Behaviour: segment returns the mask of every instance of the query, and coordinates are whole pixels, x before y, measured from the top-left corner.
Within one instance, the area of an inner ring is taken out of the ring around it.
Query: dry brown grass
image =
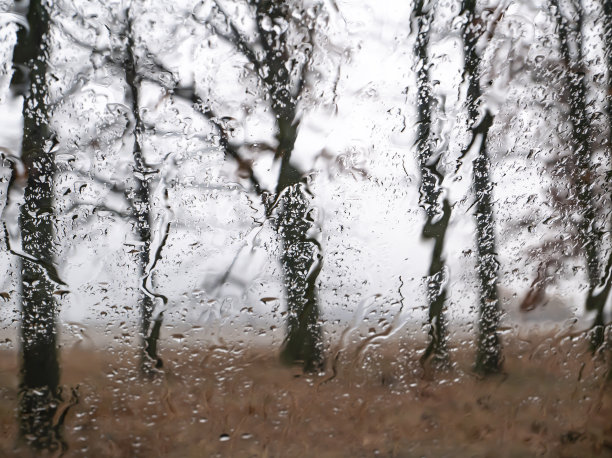
[[[298,370],[279,366],[274,356],[260,351],[241,351],[224,348],[168,350],[164,353],[165,372],[152,380],[141,379],[133,354],[126,350],[99,352],[74,349],[62,351],[63,385],[78,388],[79,403],[69,410],[63,434],[69,447],[65,456],[167,457],[250,456],[422,456],[561,457],[612,456],[612,389],[602,382],[605,364],[592,359],[580,340],[535,336],[513,339],[506,351],[505,374],[481,380],[469,372],[474,351],[467,345],[453,349],[454,370],[445,374],[425,374],[418,365],[414,342],[399,342],[371,348],[359,357],[349,348],[337,355],[336,376],[330,368],[323,375],[304,376]],[[17,404],[18,362],[16,354],[0,353],[0,425],[2,429],[1,456],[28,456],[27,448],[17,440],[15,410]]]

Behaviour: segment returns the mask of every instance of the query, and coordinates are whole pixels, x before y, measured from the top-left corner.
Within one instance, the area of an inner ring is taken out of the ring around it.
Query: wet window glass
[[[609,456],[612,451],[612,0],[177,0],[0,0],[0,456],[33,456]]]

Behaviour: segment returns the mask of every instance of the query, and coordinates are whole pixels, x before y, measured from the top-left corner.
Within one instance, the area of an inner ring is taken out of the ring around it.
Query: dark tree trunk
[[[136,222],[138,237],[142,245],[138,258],[139,277],[142,279],[151,260],[151,208],[149,183],[146,178],[146,168],[143,157],[141,138],[145,131],[145,127],[140,113],[139,102],[139,80],[136,57],[134,53],[135,45],[133,34],[132,20],[128,10],[127,19],[127,35],[126,56],[124,65],[126,78],[129,90],[128,98],[131,103],[130,107],[135,120],[133,150],[135,187],[131,201]],[[162,360],[157,354],[157,349],[162,317],[161,313],[153,322],[154,300],[150,293],[144,291],[145,285],[140,285],[139,292],[140,296],[139,301],[141,316],[141,333],[142,337],[141,366],[143,373],[150,374],[153,368],[162,368]]]
[[[282,253],[280,257],[288,309],[287,332],[281,351],[281,361],[287,364],[301,364],[307,372],[324,366],[317,294],[317,280],[322,264],[322,251],[319,243],[308,234],[316,226],[310,214],[308,191],[303,179],[303,174],[291,161],[300,121],[296,113],[297,102],[302,95],[310,53],[306,54],[306,63],[300,63],[295,57],[296,51],[287,44],[287,27],[282,31],[278,24],[291,24],[291,3],[278,0],[246,0],[255,10],[256,36],[260,50],[256,53],[220,6],[216,4],[216,9],[224,18],[230,32],[225,34],[212,27],[218,34],[233,44],[237,51],[243,54],[253,66],[275,119],[277,144],[274,158],[280,161],[280,170],[275,191],[271,195],[263,190],[248,162],[241,158],[239,152],[231,143],[228,135],[215,113],[191,90],[179,89],[179,96],[191,101],[196,109],[215,125],[220,134],[220,143],[227,155],[249,171],[248,177],[256,192],[261,198],[266,211],[266,217],[275,223],[280,240]]]
[[[319,243],[308,234],[316,226],[310,214],[309,197],[301,178],[301,173],[291,165],[290,159],[297,136],[297,125],[293,109],[289,111],[281,110],[277,112],[278,145],[277,153],[282,158],[276,192],[278,200],[276,226],[281,242],[281,262],[283,270],[287,304],[287,332],[281,351],[281,361],[286,364],[301,364],[306,372],[320,369],[323,364],[323,355],[316,282],[322,266],[322,252]]]
[[[596,314],[593,325],[593,335],[592,340],[593,348],[597,349],[604,343],[605,337],[605,329],[606,325],[604,315],[604,309],[609,297],[612,286],[612,251],[611,249],[601,280],[595,285],[591,285],[589,289],[586,301],[586,310],[596,311]],[[606,112],[609,126],[608,145],[609,164],[612,165],[612,1],[608,0],[603,0],[603,5],[604,33],[603,38],[605,50],[607,77]],[[612,177],[608,175],[608,182]]]
[[[298,89],[294,90],[287,64],[293,56],[287,45],[285,33],[261,25],[266,21],[289,20],[290,9],[286,3],[278,0],[260,0],[255,2],[259,37],[264,51],[264,64],[268,67],[266,76],[261,79],[270,98],[271,107],[276,120],[278,146],[275,154],[282,161],[275,194],[279,201],[276,222],[282,250],[281,258],[288,311],[287,332],[281,352],[281,360],[287,364],[301,364],[306,371],[316,370],[323,365],[322,346],[317,295],[317,278],[322,266],[322,255],[319,243],[308,234],[315,225],[310,215],[308,194],[302,181],[302,173],[291,164],[291,157],[297,136],[299,121],[296,116],[296,105],[304,83],[303,78],[297,83]]]
[[[484,374],[498,373],[501,369],[503,361],[501,342],[497,332],[500,318],[500,312],[497,286],[498,278],[498,263],[496,259],[496,246],[492,197],[493,189],[489,174],[490,168],[490,160],[487,148],[487,137],[494,118],[487,109],[479,123],[479,107],[481,95],[479,71],[481,59],[477,49],[477,43],[482,33],[480,20],[476,15],[476,0],[463,0],[463,12],[466,16],[466,22],[462,32],[464,46],[465,74],[468,84],[467,97],[468,120],[472,135],[471,148],[479,135],[480,143],[476,158],[473,163],[473,187],[475,195],[475,211],[477,243],[477,267],[480,295],[480,313],[475,370]]]
[[[432,158],[431,128],[432,122],[432,95],[430,82],[428,53],[429,33],[432,18],[431,13],[423,11],[424,0],[417,0],[413,13],[417,26],[415,53],[417,57],[417,102],[418,118],[416,147],[418,163],[421,177],[420,194],[420,203],[426,214],[426,220],[422,233],[423,238],[432,239],[434,243],[428,275],[427,289],[429,333],[429,343],[421,359],[422,365],[431,357],[435,366],[445,369],[449,364],[449,356],[446,343],[447,337],[444,310],[447,292],[446,287],[447,275],[443,250],[445,237],[451,212],[450,204],[445,198],[441,206],[440,204],[442,175],[436,170],[438,161]]]
[[[281,263],[283,268],[288,307],[287,332],[281,353],[281,360],[288,364],[301,363],[306,371],[318,370],[322,364],[321,332],[319,324],[319,311],[316,292],[316,281],[322,266],[319,244],[307,235],[314,224],[309,214],[309,202],[302,184],[296,184],[284,189],[281,199],[277,222],[278,231],[282,241]]]
[[[610,324],[605,322],[604,309],[609,297],[612,286],[612,248],[611,248],[601,280],[596,287],[589,288],[586,304],[586,310],[596,310],[596,316],[593,325],[593,335],[592,342],[594,349],[600,348],[605,342],[606,327],[608,330],[608,339],[612,338],[611,334]],[[608,163],[612,171],[612,0],[603,0],[603,20],[604,26],[603,39],[605,51],[607,78],[606,111],[608,122]],[[612,359],[610,360],[611,368],[608,373],[608,379],[612,381]],[[608,183],[612,180],[611,172],[608,172]],[[609,341],[607,346],[612,347],[612,342]]]
[[[589,137],[591,131],[586,98],[587,90],[584,71],[582,34],[583,11],[579,4],[576,13],[575,48],[576,56],[572,57],[570,50],[570,36],[572,32],[565,17],[562,12],[558,0],[551,0],[551,5],[556,22],[561,57],[567,72],[566,80],[569,110],[569,118],[572,124],[572,142],[573,152],[570,163],[572,170],[572,180],[580,213],[580,218],[578,228],[579,239],[583,248],[586,265],[589,288],[586,301],[587,310],[594,305],[590,299],[599,281],[600,264],[599,266],[597,236],[594,225],[596,217],[594,202],[591,190],[592,183],[591,174],[591,156],[592,152]],[[595,318],[591,339],[591,343],[594,349],[599,347],[603,342],[603,307],[600,307]]]
[[[54,140],[49,127],[46,86],[47,73],[46,60],[46,41],[49,28],[49,14],[44,0],[31,0],[27,17],[30,28],[29,34],[24,28],[20,28],[14,53],[15,74],[12,83],[18,92],[24,91],[22,156],[28,175],[19,220],[23,252],[39,262],[23,259],[21,267],[21,293],[22,301],[21,322],[22,356],[20,414],[20,435],[32,446],[39,449],[56,449],[62,444],[59,434],[59,426],[54,425],[54,419],[60,399],[59,392],[60,373],[57,352],[56,305],[53,293],[55,287],[43,265],[52,263],[54,231],[53,188],[55,168],[53,148]]]
[[[447,331],[444,310],[447,294],[446,285],[448,281],[448,275],[443,254],[444,242],[451,214],[451,208],[448,200],[444,199],[442,204],[441,215],[428,215],[422,233],[424,239],[433,239],[434,243],[428,275],[427,294],[429,313],[428,317],[430,326],[428,346],[421,358],[422,365],[431,357],[436,368],[445,369],[449,367],[450,361],[447,345]]]

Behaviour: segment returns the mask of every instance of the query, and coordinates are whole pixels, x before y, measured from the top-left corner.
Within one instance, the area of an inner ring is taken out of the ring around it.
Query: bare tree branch
[[[132,212],[125,212],[109,207],[104,204],[100,204],[92,202],[74,202],[65,209],[64,209],[62,213],[70,213],[76,209],[80,207],[84,207],[89,206],[93,207],[92,212],[92,216],[97,213],[101,211],[105,211],[114,214],[119,217],[129,219],[133,218]]]
[[[254,173],[252,166],[249,161],[241,157],[237,147],[232,144],[226,131],[222,124],[218,120],[219,118],[205,102],[201,98],[196,92],[194,87],[184,87],[168,88],[164,87],[172,96],[178,98],[191,104],[194,109],[208,120],[216,129],[219,136],[219,141],[220,145],[229,156],[236,161],[240,170],[244,172],[246,177],[252,185],[254,190],[258,195],[263,196],[266,191],[262,187]],[[152,57],[152,62],[157,70],[174,76],[173,72],[169,70],[160,62],[156,59]]]
[[[234,24],[230,17],[216,0],[213,2],[215,5],[215,9],[222,15],[225,22],[230,29],[230,35],[227,35],[221,32],[218,27],[213,24],[209,21],[200,22],[192,12],[190,17],[196,22],[203,25],[209,25],[217,36],[235,46],[247,59],[255,68],[257,74],[260,80],[265,83],[260,72],[261,68],[261,64],[257,58],[253,50],[244,37]]]
[[[56,283],[64,286],[68,286],[59,276],[58,272],[53,264],[45,260],[39,259],[29,254],[23,252],[19,252],[12,249],[10,243],[10,239],[6,223],[2,221],[4,231],[5,243],[7,248],[10,253],[20,258],[25,260],[36,264],[43,268],[47,274],[47,275],[52,281]]]
[[[65,27],[65,23],[62,21],[54,20],[53,25],[59,29],[61,33],[71,40],[72,44],[80,47],[100,54],[109,52],[112,50],[108,47],[102,48],[97,48],[95,44],[91,44],[84,41],[78,38],[71,32]]]
[[[114,182],[109,181],[96,175],[80,170],[58,170],[59,173],[76,175],[84,179],[89,179],[95,183],[103,185],[107,190],[114,193],[121,194],[125,195],[127,188]]]
[[[308,29],[308,32],[310,48],[305,54],[306,59],[302,66],[299,79],[296,87],[295,96],[300,96],[306,83],[306,78],[308,73],[310,69],[310,63],[313,51],[314,51],[314,34],[312,29]],[[339,70],[338,73],[339,76]]]

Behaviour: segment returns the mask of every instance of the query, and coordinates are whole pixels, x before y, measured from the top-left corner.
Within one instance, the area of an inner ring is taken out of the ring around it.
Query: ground
[[[582,338],[533,335],[508,338],[503,374],[483,379],[470,372],[473,348],[470,341],[452,349],[453,369],[442,373],[423,371],[418,362],[420,344],[409,341],[360,348],[329,349],[328,366],[322,374],[304,375],[299,369],[280,366],[274,353],[267,349],[244,350],[227,347],[178,348],[164,351],[164,371],[149,379],[140,375],[133,350],[116,348],[102,352],[84,348],[62,349],[62,381],[65,402],[59,412],[69,407],[62,433],[68,447],[63,456],[170,457],[277,457],[441,456],[500,457],[548,456],[555,457],[612,456],[612,388],[605,381],[606,361],[591,357]],[[0,456],[30,456],[28,448],[17,436],[16,409],[18,398],[18,357],[16,353],[0,352]]]

